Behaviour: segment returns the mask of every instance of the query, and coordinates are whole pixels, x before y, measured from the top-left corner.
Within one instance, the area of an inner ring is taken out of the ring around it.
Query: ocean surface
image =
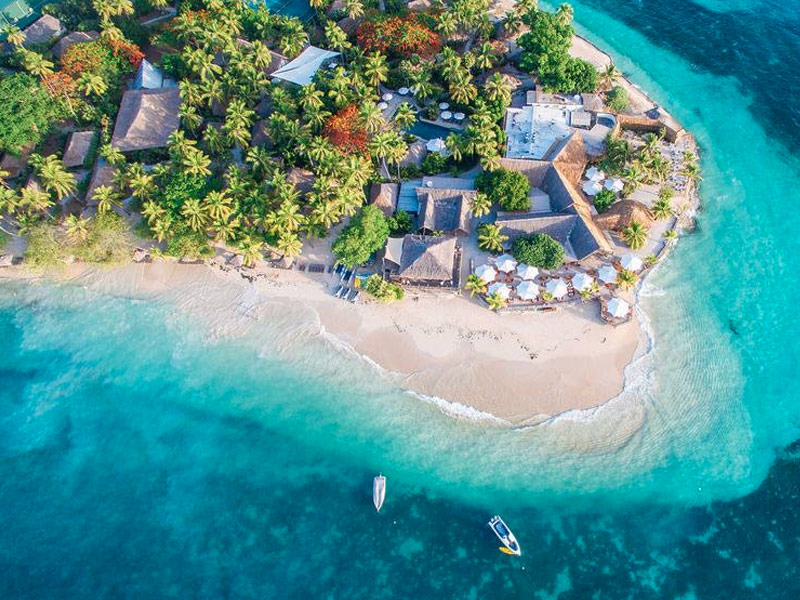
[[[687,237],[642,291],[643,317],[654,349],[628,368],[626,392],[599,410],[569,413],[536,428],[510,430],[481,415],[407,394],[376,377],[370,366],[337,349],[296,311],[276,306],[258,323],[250,323],[247,303],[210,315],[201,311],[207,289],[188,289],[179,297],[146,302],[71,286],[0,284],[0,598],[9,598],[509,599],[788,599],[800,597],[797,566],[800,555],[800,325],[795,294],[800,287],[800,166],[795,145],[800,138],[800,1],[581,0],[574,5],[580,32],[614,55],[618,66],[695,134],[702,148],[704,210],[695,233]],[[502,556],[485,521],[496,512],[501,512],[522,543],[522,558]],[[387,503],[379,516],[371,506],[371,479],[379,470],[388,476]]]

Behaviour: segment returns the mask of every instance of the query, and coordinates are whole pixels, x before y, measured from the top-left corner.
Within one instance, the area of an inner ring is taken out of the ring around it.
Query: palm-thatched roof
[[[312,191],[315,180],[315,176],[313,172],[309,170],[295,167],[291,169],[287,175],[287,181],[295,186],[295,187],[302,195]]]
[[[123,96],[112,139],[112,146],[124,152],[166,147],[169,137],[180,125],[179,111],[181,104],[180,90],[177,86],[150,90],[128,90]]]
[[[44,15],[22,31],[25,37],[24,45],[29,46],[48,42],[53,38],[61,35],[64,31],[60,20],[51,15]]]
[[[419,140],[408,145],[407,153],[400,163],[400,167],[403,168],[414,166],[421,168],[422,163],[427,154],[426,142]]]
[[[78,43],[85,43],[95,41],[99,38],[99,33],[95,31],[84,32],[80,31],[76,31],[68,34],[59,40],[51,50],[56,58],[60,59],[71,46]]]
[[[399,193],[399,184],[393,183],[381,183],[372,185],[370,192],[370,199],[371,203],[381,210],[385,216],[390,216],[395,212]]]
[[[588,162],[588,159],[582,136],[578,131],[574,132],[554,146],[545,158],[545,160],[551,161],[566,178],[570,182],[575,185],[579,182]]]
[[[65,167],[72,168],[83,166],[89,154],[91,147],[96,135],[95,131],[92,130],[88,131],[78,131],[70,134],[63,156],[63,162]]]
[[[577,214],[563,213],[551,214],[526,215],[521,217],[507,216],[497,219],[496,224],[501,227],[502,234],[508,236],[508,244],[512,243],[519,236],[543,233],[548,235],[560,243],[564,247],[568,259],[581,260],[601,249],[600,245],[586,225],[586,221]]]
[[[112,186],[117,172],[117,167],[109,165],[98,165],[93,172],[89,185],[86,191],[85,199],[86,205],[93,206],[98,203],[93,200],[93,196],[96,189],[101,186]]]
[[[634,221],[639,223],[649,229],[654,224],[654,218],[648,207],[641,203],[635,200],[625,199],[615,203],[605,212],[595,217],[595,221],[599,226],[609,230],[620,231],[628,226]]]
[[[452,281],[455,275],[456,237],[440,236],[432,237],[428,236],[406,235],[403,241],[401,261],[398,277],[403,280],[414,282],[447,282]]]
[[[419,187],[417,191],[419,202],[419,219],[418,223],[419,229],[431,232],[436,231],[441,231],[449,233],[470,233],[470,218],[469,214],[476,191],[460,189],[434,188]]]

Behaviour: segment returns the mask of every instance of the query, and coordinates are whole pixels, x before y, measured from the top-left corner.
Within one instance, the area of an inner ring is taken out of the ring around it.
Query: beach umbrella
[[[430,152],[437,152],[441,153],[442,151],[446,150],[447,147],[444,140],[440,138],[435,138],[428,141],[426,145],[426,149]]]
[[[539,287],[536,283],[529,281],[524,281],[517,286],[516,289],[517,296],[521,299],[526,300],[533,300],[537,298],[539,293]]]
[[[594,181],[599,182],[605,178],[604,172],[600,170],[593,166],[588,169],[585,174],[586,178],[590,180],[590,181]]]
[[[510,254],[504,254],[497,258],[495,263],[495,267],[500,271],[505,273],[509,273],[513,271],[516,267],[517,263],[514,259]]]
[[[487,283],[494,281],[497,275],[496,269],[492,266],[488,264],[485,264],[480,266],[475,270],[475,274],[482,280]]]
[[[623,256],[620,261],[623,268],[632,271],[639,271],[643,266],[643,262],[638,256],[628,253]]]
[[[536,267],[521,263],[517,265],[517,276],[524,280],[532,280],[536,278],[539,274],[539,269]]]
[[[612,284],[616,283],[617,279],[617,272],[612,265],[603,265],[598,272],[598,276],[600,280],[607,284]]]
[[[555,280],[551,280],[547,282],[546,287],[547,292],[555,298],[560,298],[564,296],[568,293],[568,288],[566,282],[561,278]]]
[[[488,295],[498,294],[502,298],[507,300],[510,294],[511,290],[509,286],[504,283],[500,282],[492,283],[488,288]]]
[[[616,192],[621,192],[624,187],[624,183],[621,179],[615,178],[610,178],[605,181],[604,185],[605,189],[607,189]]]
[[[387,92],[383,94],[381,98],[383,100],[388,102],[389,101],[393,98],[393,94],[389,92]]]
[[[595,181],[588,181],[582,186],[583,192],[589,196],[594,196],[598,194],[602,191],[603,187],[599,182]]]
[[[408,87],[400,87],[397,91],[399,95],[404,96],[408,95],[410,91]]]
[[[376,106],[381,110],[385,110],[388,108],[388,104],[385,102],[381,102]]]
[[[442,119],[446,121],[452,119],[453,115],[450,111],[444,110],[440,115]]]
[[[622,318],[628,315],[630,311],[630,307],[628,303],[624,300],[614,297],[608,302],[607,307],[608,312],[615,318]]]
[[[465,119],[466,115],[462,112],[457,112],[453,114],[453,116],[454,120],[458,121],[462,121]]]
[[[438,106],[440,110],[446,110],[448,109],[450,105],[446,102],[441,102]]]
[[[583,291],[588,289],[592,286],[593,278],[586,273],[580,272],[574,276],[572,280],[573,288],[578,291]]]

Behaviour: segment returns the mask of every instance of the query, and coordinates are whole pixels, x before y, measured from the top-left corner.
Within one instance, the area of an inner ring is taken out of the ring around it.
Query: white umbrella
[[[627,316],[630,310],[629,304],[625,301],[621,299],[614,297],[608,302],[607,307],[608,312],[614,317],[619,318]]]
[[[598,181],[604,180],[605,176],[604,172],[600,170],[593,166],[588,169],[585,174],[586,178],[592,181]]]
[[[600,268],[598,272],[598,276],[600,280],[607,284],[612,284],[616,283],[617,279],[617,272],[615,268],[609,265],[605,265]]]
[[[426,145],[426,149],[430,152],[440,152],[445,151],[447,147],[444,140],[440,138],[435,138],[428,141]]]
[[[448,120],[452,119],[453,115],[450,111],[446,110],[442,112],[440,116],[441,116],[442,120]]]
[[[497,275],[496,269],[492,266],[488,264],[485,264],[480,266],[475,270],[475,274],[482,280],[486,283],[494,281]]]
[[[547,292],[555,298],[560,298],[564,296],[568,293],[568,288],[566,282],[561,278],[555,280],[551,280],[547,282],[546,286]]]
[[[380,110],[384,110],[388,108],[388,104],[385,102],[379,102],[377,106]]]
[[[389,92],[387,92],[382,95],[382,100],[389,102],[393,97],[393,94]]]
[[[582,188],[585,193],[590,196],[594,196],[598,194],[602,191],[603,187],[599,182],[595,181],[589,181],[584,184]]]
[[[579,291],[583,291],[590,288],[593,282],[593,278],[586,273],[580,272],[574,276],[572,280],[573,288]]]
[[[397,91],[399,95],[405,96],[409,94],[410,91],[408,87],[400,87]]]
[[[539,293],[539,287],[537,284],[530,281],[524,281],[518,285],[516,289],[517,295],[520,299],[527,300],[532,300],[536,299]]]
[[[605,189],[611,190],[615,192],[621,192],[624,187],[624,183],[621,179],[615,178],[610,178],[605,181],[604,185]]]
[[[453,118],[457,121],[461,121],[465,119],[466,115],[462,112],[456,112],[455,114],[454,112]]]
[[[526,280],[532,280],[536,278],[539,274],[539,269],[533,266],[521,263],[517,265],[517,274],[521,279]]]
[[[502,254],[495,262],[495,267],[500,271],[507,273],[509,273],[515,269],[517,265],[517,261],[509,254]]]
[[[623,268],[632,271],[638,271],[642,268],[643,264],[642,260],[638,256],[628,253],[623,256],[620,261]]]
[[[448,109],[450,105],[446,102],[442,102],[438,105],[440,110],[446,110]]]
[[[504,299],[508,299],[510,294],[511,290],[507,284],[501,282],[497,282],[492,284],[488,288],[488,294],[490,295],[497,294]]]

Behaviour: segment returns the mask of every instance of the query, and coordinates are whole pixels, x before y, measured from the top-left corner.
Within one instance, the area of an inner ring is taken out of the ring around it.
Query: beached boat
[[[386,477],[382,475],[379,475],[374,478],[373,485],[373,502],[377,511],[380,511],[385,499],[386,481]]]
[[[500,550],[506,553],[521,556],[521,549],[514,535],[499,515],[495,515],[489,522],[488,524],[503,544]]]

